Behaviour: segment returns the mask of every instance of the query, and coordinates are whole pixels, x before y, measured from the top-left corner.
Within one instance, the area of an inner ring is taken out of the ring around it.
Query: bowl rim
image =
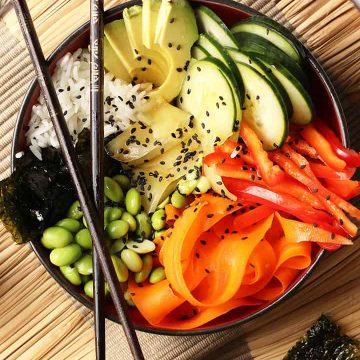
[[[266,313],[294,295],[313,271],[320,261],[327,253],[322,249],[317,255],[313,262],[287,291],[278,298],[261,309],[250,315],[238,320],[204,329],[177,330],[164,328],[148,327],[140,325],[135,325],[135,329],[144,332],[161,335],[174,336],[205,335],[237,327],[253,320]],[[334,107],[334,111],[338,122],[341,139],[345,146],[349,146],[349,136],[343,109],[335,89],[331,81],[319,62],[305,46],[296,37],[295,42],[304,52],[305,57],[322,81],[323,85],[327,89],[329,97]],[[52,270],[52,266],[48,260],[41,255],[40,250],[40,242],[30,242],[30,246],[42,264],[55,281],[70,295],[89,309],[93,311],[93,302],[83,296],[61,276]],[[25,94],[16,119],[11,150],[11,173],[15,168],[15,156],[18,150],[20,135],[30,99],[38,85],[36,77],[31,83]],[[206,3],[215,4],[238,10],[250,15],[264,15],[248,6],[231,0],[189,0],[191,4],[202,3]],[[89,21],[87,21],[75,30],[58,45],[51,53],[47,59],[48,64],[51,64],[56,58],[59,52],[70,45],[75,38],[89,27]],[[105,12],[105,18],[117,15],[130,6],[141,4],[141,0],[132,0],[116,6],[110,9]],[[107,314],[106,318],[116,323],[120,323],[117,317],[111,314]]]

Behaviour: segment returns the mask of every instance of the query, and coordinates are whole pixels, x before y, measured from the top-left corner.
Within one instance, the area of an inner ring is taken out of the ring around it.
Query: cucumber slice
[[[305,74],[300,65],[289,56],[270,42],[260,36],[254,34],[246,33],[236,33],[235,36],[238,41],[240,50],[249,54],[257,54],[257,57],[264,56],[283,65],[288,68],[291,73],[298,78],[301,83],[305,86],[308,84],[308,81]]]
[[[292,41],[276,30],[272,27],[264,23],[259,21],[255,18],[250,18],[241,21],[231,28],[232,33],[249,33],[257,35],[269,41],[276,46],[281,50],[288,55],[294,60],[301,63],[301,56],[297,48]]]
[[[244,120],[248,122],[263,142],[265,150],[273,150],[281,146],[286,139],[288,132],[288,124],[286,110],[279,94],[274,86],[256,70],[247,64],[241,63],[236,63],[244,80],[245,90],[246,95],[243,114]]]
[[[296,124],[304,125],[309,123],[312,121],[314,114],[314,106],[310,95],[296,77],[292,75],[290,71],[285,67],[279,63],[268,61],[270,62],[260,59],[267,67],[271,69],[273,73],[281,83],[287,92],[292,103],[293,109],[293,114],[290,121]]]
[[[215,12],[205,6],[200,6],[195,10],[195,14],[198,24],[200,32],[206,33],[210,35],[214,38],[223,46],[237,48],[237,42],[234,36],[228,28]]]
[[[188,72],[179,96],[177,104],[179,108],[194,115],[194,127],[198,135],[193,140],[197,142],[200,141],[205,154],[212,152],[215,144],[221,144],[233,134],[233,130],[236,119],[236,106],[232,89],[224,73],[225,65],[217,59],[210,57],[193,63]]]
[[[200,45],[194,45],[192,48],[192,57],[197,60],[201,60],[211,55]]]
[[[263,63],[252,56],[247,55],[247,54],[236,49],[228,48],[226,49],[235,62],[241,62],[249,65],[256,70],[270,81],[276,89],[280,96],[286,108],[288,117],[289,119],[292,115],[293,110],[292,108],[292,104],[287,92],[277,78],[268,67],[266,67]]]
[[[237,112],[238,120],[241,120],[241,106],[244,101],[244,85],[239,71],[235,63],[227,52],[225,48],[221,45],[213,38],[207,34],[201,34],[197,43],[196,44],[201,46],[213,57],[221,61],[226,67],[230,71],[226,71],[226,76],[234,80],[229,80],[231,84],[234,84],[234,89]],[[237,99],[239,96],[239,102]]]

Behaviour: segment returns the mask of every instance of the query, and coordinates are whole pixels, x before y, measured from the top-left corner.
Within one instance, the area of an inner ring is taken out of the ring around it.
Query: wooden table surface
[[[94,338],[90,312],[67,295],[46,272],[28,246],[15,246],[4,228],[0,226],[0,359],[94,359]],[[281,359],[287,350],[321,313],[327,313],[340,323],[348,334],[360,338],[360,303],[358,299],[360,292],[360,243],[343,249],[325,258],[302,289],[294,296],[269,313],[244,326],[240,337],[229,342],[224,341],[224,345],[203,358],[210,359],[239,359],[244,352],[239,342],[246,340],[255,359],[268,360]],[[264,5],[262,0],[248,0],[247,3],[290,25],[322,61],[335,83],[342,100],[349,119],[351,133],[356,143],[360,130],[356,119],[359,115],[360,90],[360,15],[350,0],[273,0]],[[68,34],[88,17],[86,1],[78,0],[30,0],[29,5],[46,55]],[[8,174],[11,127],[17,112],[9,112],[9,121],[0,124],[0,168],[4,169],[3,176]],[[7,75],[12,72],[0,68],[0,89],[8,79],[15,79],[14,88],[26,87],[33,75],[31,69],[23,74]],[[17,108],[21,100],[11,98],[12,94],[7,91],[0,94],[0,119],[14,103]],[[9,12],[0,24],[10,30],[15,37],[21,38],[14,14]],[[18,51],[15,45],[9,47],[9,53]],[[119,2],[107,1],[107,7]],[[0,25],[0,38],[4,34]]]

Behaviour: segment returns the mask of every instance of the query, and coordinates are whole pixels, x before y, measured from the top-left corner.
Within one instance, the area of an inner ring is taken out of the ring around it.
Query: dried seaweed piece
[[[283,360],[351,360],[360,359],[360,342],[345,335],[341,335],[339,326],[325,315],[322,315],[307,332],[305,336],[300,339],[289,351]]]

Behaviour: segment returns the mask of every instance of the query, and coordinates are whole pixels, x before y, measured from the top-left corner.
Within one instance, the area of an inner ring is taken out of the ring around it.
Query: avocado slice
[[[155,36],[158,16],[162,0],[143,0],[143,19],[142,34],[143,44],[148,48],[153,48],[155,40]]]

